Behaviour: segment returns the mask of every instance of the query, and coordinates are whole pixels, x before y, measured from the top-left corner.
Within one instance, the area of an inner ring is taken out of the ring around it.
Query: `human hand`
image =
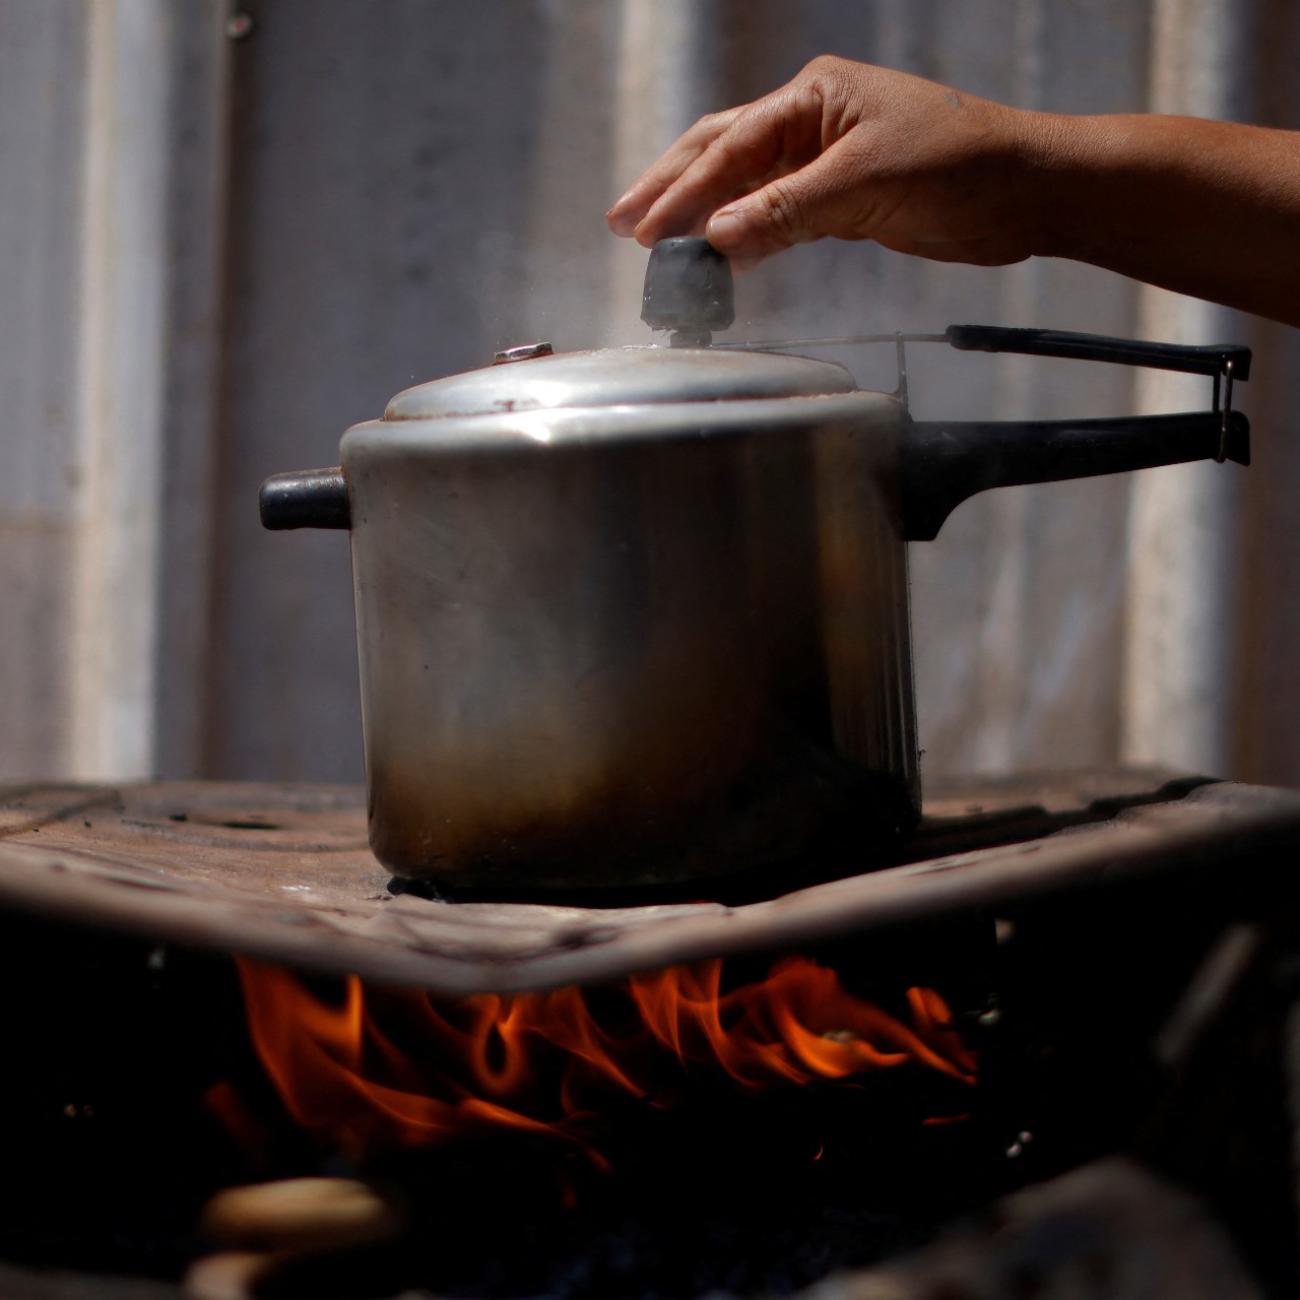
[[[648,246],[667,236],[703,233],[718,250],[744,262],[816,238],[872,239],[892,249],[939,260],[994,265],[1019,261],[1038,250],[1044,187],[1035,184],[1037,162],[1051,141],[1052,119],[967,95],[921,78],[825,55],[812,61],[787,85],[752,103],[704,117],[680,137],[608,211],[610,229]]]

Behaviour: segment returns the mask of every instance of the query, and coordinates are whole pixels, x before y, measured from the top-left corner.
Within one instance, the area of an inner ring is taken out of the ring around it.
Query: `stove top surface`
[[[164,781],[115,787],[36,783],[0,789],[0,907],[212,950],[241,953],[326,973],[356,972],[365,979],[415,987],[451,997],[620,979],[631,973],[700,958],[794,949],[906,923],[934,921],[1049,893],[1217,863],[1230,870],[1235,846],[1293,848],[1300,843],[1300,792],[1214,781],[1150,767],[933,782],[919,831],[889,863],[791,864],[762,896],[708,897],[728,882],[703,882],[700,899],[607,906],[561,902],[446,902],[395,891],[366,844],[364,791],[353,787]]]

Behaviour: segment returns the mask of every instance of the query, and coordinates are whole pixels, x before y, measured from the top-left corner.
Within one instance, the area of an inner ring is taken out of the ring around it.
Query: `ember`
[[[915,986],[905,994],[909,1023],[845,990],[836,972],[802,956],[775,962],[766,978],[724,990],[721,959],[634,976],[618,988],[587,992],[576,987],[514,995],[481,995],[450,1003],[437,1003],[420,992],[367,988],[351,975],[337,1004],[315,995],[289,970],[243,958],[239,966],[253,1043],[290,1116],[315,1137],[357,1158],[388,1148],[434,1145],[487,1130],[516,1129],[581,1148],[598,1168],[609,1167],[598,1136],[602,1116],[617,1098],[664,1110],[679,1099],[687,1074],[754,1090],[859,1076],[911,1066],[973,1086],[977,1067],[939,993]]]

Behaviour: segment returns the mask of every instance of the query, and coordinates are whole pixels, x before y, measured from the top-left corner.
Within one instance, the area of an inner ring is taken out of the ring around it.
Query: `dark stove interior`
[[[235,965],[228,959],[114,938],[55,924],[7,920],[1,941],[10,988],[31,991],[15,1005],[14,1057],[3,1086],[11,1177],[0,1224],[0,1252],[6,1258],[110,1272],[175,1273],[203,1245],[195,1229],[205,1199],[222,1185],[309,1174],[362,1176],[398,1196],[411,1223],[401,1246],[351,1260],[359,1275],[345,1286],[336,1260],[328,1268],[338,1294],[389,1294],[418,1282],[440,1295],[698,1295],[725,1285],[741,1294],[792,1290],[836,1266],[861,1263],[925,1238],[944,1219],[1004,1185],[1005,1118],[982,1111],[969,1088],[917,1069],[750,1092],[715,1072],[701,1080],[666,1056],[659,1106],[611,1093],[589,1126],[600,1146],[599,1166],[580,1148],[535,1134],[487,1130],[441,1146],[403,1150],[396,1141],[349,1153],[301,1129],[288,1114],[251,1047]],[[882,938],[869,956],[840,944],[818,955],[883,1002],[922,975],[962,1007],[963,1032],[979,1038],[993,956],[992,929],[982,923]],[[326,1006],[343,998],[339,981],[316,978],[304,984]],[[758,957],[736,963],[738,980],[770,963]],[[968,1116],[959,1123],[925,1124],[957,1110]]]
[[[1156,1206],[1171,1187],[1193,1195],[1199,1216],[1171,1217],[1183,1248],[1221,1230],[1252,1291],[1219,1277],[1205,1295],[1289,1294],[1296,1278],[1294,1001],[1300,988],[1300,950],[1290,910],[1292,848],[1275,837],[1245,835],[1172,871],[1066,887],[803,945],[801,955],[835,971],[845,988],[904,1019],[907,988],[938,990],[979,1067],[973,1088],[913,1065],[786,1087],[747,1088],[668,1058],[653,1103],[611,1093],[584,1122],[602,1160],[548,1134],[487,1127],[439,1143],[345,1142],[297,1122],[252,1047],[236,960],[226,953],[13,910],[0,914],[0,953],[11,1018],[0,1099],[7,1122],[0,1269],[51,1296],[104,1294],[115,1279],[148,1279],[159,1295],[182,1295],[178,1279],[215,1244],[199,1228],[204,1206],[219,1188],[310,1175],[361,1179],[396,1209],[402,1228],[385,1244],[286,1256],[245,1294],[295,1297],[676,1297],[793,1295],[820,1283],[816,1296],[1114,1295],[1127,1250],[1161,1259],[1157,1231],[1122,1213],[1099,1235],[1087,1198],[1018,1236],[1007,1227],[1059,1182],[1120,1154],[1160,1181],[1138,1201]],[[791,953],[774,947],[725,959],[725,987],[746,987]],[[854,1290],[850,1270],[894,1267],[901,1258],[913,1272],[892,1291]],[[296,976],[320,1006],[340,1006],[347,989],[334,975]],[[618,1005],[618,981],[584,990],[590,1006]],[[1158,1267],[1146,1295],[1202,1294],[1163,1289]],[[367,981],[376,1009],[393,991]],[[1093,1290],[1052,1289],[1085,1275]],[[954,1265],[967,1242],[973,1263]]]

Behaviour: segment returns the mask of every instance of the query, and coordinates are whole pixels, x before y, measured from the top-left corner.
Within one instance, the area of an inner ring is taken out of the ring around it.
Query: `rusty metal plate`
[[[0,906],[203,948],[242,953],[327,972],[355,971],[368,979],[421,987],[449,997],[485,990],[511,991],[614,978],[679,961],[804,945],[899,923],[928,920],[1112,878],[1176,870],[1192,862],[1223,862],[1228,871],[1241,853],[1300,847],[1300,793],[1227,783],[1207,783],[1151,768],[936,785],[910,861],[734,906],[705,901],[609,908],[497,902],[441,902],[388,891],[388,874],[367,850],[363,791],[349,787],[215,783],[151,783],[115,787],[37,784],[0,790]]]

